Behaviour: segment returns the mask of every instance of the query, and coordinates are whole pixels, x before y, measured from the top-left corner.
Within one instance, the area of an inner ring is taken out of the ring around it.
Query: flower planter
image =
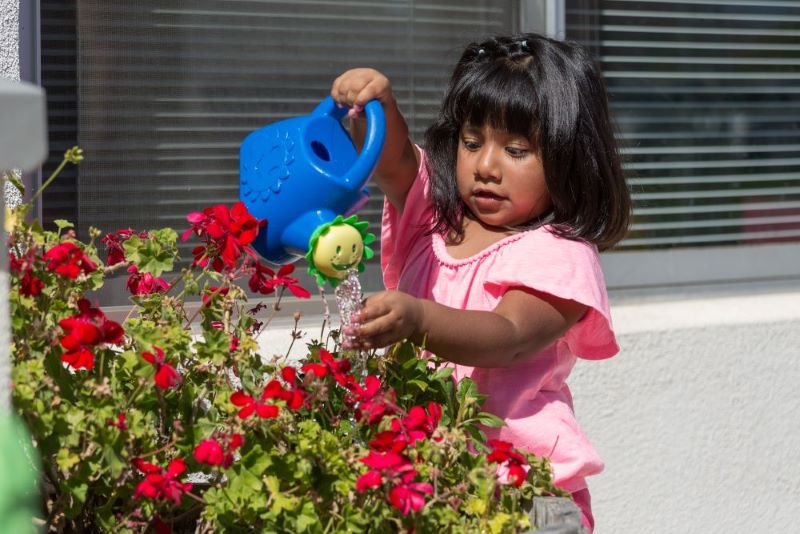
[[[528,514],[535,529],[528,532],[540,534],[584,534],[588,531],[583,527],[579,509],[570,499],[561,497],[538,497],[533,500],[533,507]]]

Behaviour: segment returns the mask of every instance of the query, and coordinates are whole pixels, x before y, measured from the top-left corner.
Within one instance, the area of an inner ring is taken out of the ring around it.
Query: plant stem
[[[30,204],[32,204],[54,180],[63,169],[68,162],[66,159],[63,159],[57,168],[53,172],[50,176],[42,185],[33,195],[29,201]]]

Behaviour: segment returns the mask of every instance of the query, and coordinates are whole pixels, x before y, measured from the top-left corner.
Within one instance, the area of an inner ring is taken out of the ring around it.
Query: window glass
[[[667,2],[648,0],[567,0],[566,36],[590,46],[600,60],[610,92],[612,111],[617,123],[635,206],[635,221],[629,238],[618,247],[623,250],[800,241],[800,48],[800,9],[797,2],[679,0]]]
[[[240,0],[120,0],[79,0],[72,2],[41,0],[43,82],[48,91],[53,160],[76,141],[87,155],[80,168],[61,179],[43,200],[43,220],[63,218],[75,221],[83,237],[90,225],[107,232],[130,226],[137,229],[171,226],[179,230],[186,227],[185,214],[216,203],[232,203],[238,199],[238,147],[248,132],[280,119],[307,114],[327,94],[334,78],[349,67],[372,66],[387,73],[416,141],[435,115],[450,70],[465,43],[492,33],[517,31],[518,1],[367,1],[359,2]],[[359,213],[374,223],[371,230],[377,234],[382,199],[375,189],[372,201]],[[368,289],[380,288],[380,277],[373,268],[365,281]],[[185,246],[181,256],[191,257]]]

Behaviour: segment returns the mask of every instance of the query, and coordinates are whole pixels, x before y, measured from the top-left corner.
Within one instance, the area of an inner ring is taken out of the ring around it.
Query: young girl
[[[601,472],[603,464],[574,418],[571,395],[565,381],[578,357],[603,360],[619,351],[612,328],[598,251],[610,248],[626,234],[630,213],[630,200],[613,135],[604,84],[594,62],[581,47],[532,34],[497,38],[468,46],[454,69],[438,118],[425,134],[425,149],[413,145],[386,76],[372,69],[347,70],[333,84],[331,94],[337,102],[350,106],[356,139],[365,127],[359,111],[368,100],[379,99],[386,113],[387,139],[374,180],[386,195],[382,225],[381,260],[386,290],[368,298],[347,334],[354,337],[351,348],[383,347],[406,338],[425,343],[428,350],[454,363],[456,379],[469,376],[488,397],[484,409],[504,419],[505,427],[487,430],[488,437],[512,442],[516,446],[551,459],[557,485],[571,492],[589,530],[594,527],[585,477]]]

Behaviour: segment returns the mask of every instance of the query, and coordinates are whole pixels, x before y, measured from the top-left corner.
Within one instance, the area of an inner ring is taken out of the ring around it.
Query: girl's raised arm
[[[331,95],[337,102],[352,108],[348,116],[352,119],[351,128],[351,135],[358,148],[362,145],[366,129],[366,122],[362,111],[367,102],[377,98],[382,104],[386,119],[386,137],[383,150],[373,180],[396,208],[401,211],[404,207],[406,196],[417,174],[419,159],[416,148],[409,138],[407,125],[397,105],[388,78],[374,69],[359,68],[346,71],[334,81],[331,90]]]

